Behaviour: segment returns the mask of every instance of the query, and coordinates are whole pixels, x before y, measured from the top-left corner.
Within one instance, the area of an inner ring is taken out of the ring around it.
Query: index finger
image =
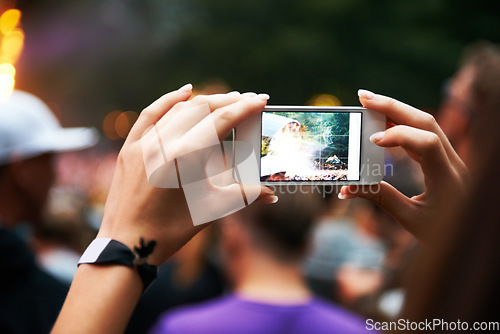
[[[243,98],[241,93],[236,92],[231,92],[226,94],[200,95],[196,96],[190,100],[185,102],[181,102],[177,104],[163,117],[159,120],[158,124],[161,125],[167,123],[172,122],[172,119],[176,119],[179,113],[183,113],[185,110],[194,109],[194,107],[203,105],[207,107],[208,112],[212,112],[217,109],[234,103]]]
[[[214,122],[219,139],[221,140],[234,128],[245,119],[250,116],[261,111],[264,107],[269,99],[269,95],[265,94],[261,94],[253,96],[247,96],[233,104],[216,110],[212,113]]]
[[[360,89],[358,95],[363,106],[367,108],[384,114],[388,118],[392,120],[397,125],[405,125],[416,128],[435,133],[439,138],[449,159],[455,164],[462,164],[462,162],[453,148],[447,137],[437,123],[434,117],[430,114],[399,101],[393,98],[373,93],[369,91]]]
[[[173,107],[178,103],[186,100],[191,96],[192,90],[192,84],[187,84],[179,89],[166,94],[159,98],[143,110],[127,137],[131,140],[139,140],[145,131],[157,122]]]

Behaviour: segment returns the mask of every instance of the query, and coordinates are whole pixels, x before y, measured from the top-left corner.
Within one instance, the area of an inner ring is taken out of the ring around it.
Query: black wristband
[[[154,248],[156,244],[153,240],[146,245],[141,237],[141,247],[134,247],[135,252],[121,242],[108,238],[98,238],[93,240],[79,260],[78,265],[83,263],[88,264],[115,264],[135,267],[143,283],[144,287],[143,292],[147,289],[152,282],[157,278],[157,267],[146,263],[147,258]]]

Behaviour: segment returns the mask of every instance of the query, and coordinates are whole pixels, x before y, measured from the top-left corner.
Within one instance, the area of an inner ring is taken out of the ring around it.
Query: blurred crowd
[[[323,204],[310,213],[310,219],[315,221],[309,229],[305,229],[308,253],[300,262],[302,272],[309,286],[316,295],[365,317],[388,319],[395,317],[400,309],[404,296],[403,284],[407,266],[417,247],[415,239],[384,212],[365,200],[339,201],[334,193],[334,189],[329,189],[325,199],[318,194],[306,195]],[[55,158],[55,180],[48,197],[46,208],[41,221],[22,235],[34,252],[38,263],[48,273],[67,286],[71,283],[80,256],[98,231],[108,190],[112,179],[118,153],[114,150],[104,150],[99,146],[76,152],[61,152]],[[148,331],[163,313],[172,308],[204,301],[223,295],[232,289],[231,268],[227,268],[227,250],[221,249],[221,227],[216,224],[202,232],[185,245],[175,256],[160,268],[158,280],[146,291],[138,305],[127,330],[131,333],[143,333]],[[409,195],[417,194],[423,189],[416,164],[398,149],[390,149],[387,155],[388,170],[398,170],[398,177],[387,175],[391,182],[410,191]],[[295,205],[295,210],[308,208]]]
[[[272,229],[272,224],[249,228],[250,241],[255,232],[261,239],[249,243],[254,252],[262,242],[262,249],[271,249],[264,240],[286,244],[296,236],[292,233],[304,234],[302,242],[306,249],[299,259],[301,274],[314,295],[365,318],[383,321],[397,319],[404,302],[408,276],[412,274],[410,266],[420,246],[416,239],[391,217],[372,203],[362,199],[342,201],[335,196],[324,196],[309,194],[299,201],[283,199],[280,215],[288,219],[290,240],[284,240],[288,235],[287,222]],[[118,153],[113,150],[106,150],[97,146],[83,151],[59,153],[55,159],[55,179],[40,223],[27,229],[18,228],[18,232],[33,251],[40,266],[67,287],[71,283],[80,255],[97,233]],[[153,328],[163,314],[174,308],[210,300],[228,293],[236,285],[247,268],[238,267],[235,260],[244,249],[245,239],[238,245],[230,242],[236,237],[230,226],[238,224],[224,219],[196,236],[159,269],[159,277],[141,298],[127,329],[128,333],[144,333]],[[467,108],[466,93],[461,92],[469,79],[466,66],[455,78],[448,90],[438,119],[455,147],[461,151],[464,138],[474,117]],[[386,180],[410,198],[423,192],[424,181],[420,167],[400,148],[386,150]],[[307,220],[313,222],[302,229],[293,230],[293,220],[298,219],[287,212],[309,211]],[[257,213],[249,211],[237,216],[240,221],[265,213],[268,220],[274,214],[263,209],[256,209]],[[268,250],[281,260],[279,251]],[[463,149],[463,158],[467,161],[467,151]],[[273,275],[273,270],[263,274]]]
[[[315,222],[308,238],[308,254],[302,261],[303,274],[309,286],[316,295],[352,311],[363,317],[382,320],[396,319],[403,303],[405,276],[418,247],[415,238],[378,207],[365,200],[339,201],[334,193],[322,199],[320,194],[307,194],[323,204],[313,215]],[[79,258],[98,230],[104,205],[116,162],[117,152],[90,149],[80,152],[60,153],[56,161],[57,178],[51,190],[45,220],[37,228],[31,240],[39,263],[47,271],[66,284],[70,285]],[[130,322],[128,333],[144,333],[151,327],[162,313],[172,308],[200,302],[223,295],[232,289],[224,261],[225,256],[220,248],[220,227],[214,225],[198,235],[182,248],[175,256],[160,268],[159,278],[144,294]],[[389,171],[398,170],[397,176],[390,175],[386,177],[392,184],[406,190],[408,196],[418,195],[423,189],[421,174],[415,162],[407,157],[401,149],[389,149],[386,156]]]
[[[69,152],[61,153],[56,157],[55,166],[57,176],[54,185],[49,194],[46,213],[42,224],[37,225],[34,242],[39,260],[42,266],[65,283],[70,283],[76,270],[76,265],[79,258],[92,239],[94,239],[101,222],[105,202],[115,167],[118,151],[103,151],[96,149],[89,149],[81,152]]]

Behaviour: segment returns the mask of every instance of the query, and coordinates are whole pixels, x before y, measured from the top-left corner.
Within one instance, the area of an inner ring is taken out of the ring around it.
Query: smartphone
[[[234,151],[235,161],[243,161],[248,158],[248,152],[252,152],[257,162],[256,166],[251,173],[257,173],[261,184],[267,185],[304,184],[375,184],[380,182],[384,175],[384,149],[370,142],[369,138],[373,133],[385,130],[386,120],[385,115],[360,107],[266,106],[262,112],[242,122],[235,130],[235,142],[250,143],[251,150],[239,149],[236,145]],[[241,182],[240,175],[235,175],[236,180]]]

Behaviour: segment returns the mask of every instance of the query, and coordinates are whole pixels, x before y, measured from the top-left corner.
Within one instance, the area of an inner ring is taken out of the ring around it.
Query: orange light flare
[[[335,96],[330,94],[319,94],[314,96],[308,101],[308,105],[315,106],[341,106],[342,104],[340,100]]]
[[[21,13],[19,10],[15,9],[9,9],[4,12],[0,17],[0,32],[4,35],[6,35],[11,32],[17,28],[20,22],[21,17]]]
[[[112,140],[116,140],[120,139],[120,137],[117,133],[115,128],[115,124],[116,120],[118,117],[122,112],[123,111],[116,110],[108,113],[104,118],[102,128],[104,133],[108,138]]]
[[[9,98],[15,86],[15,78],[16,70],[14,66],[20,55],[23,49],[25,36],[23,30],[19,27],[21,18],[21,12],[16,9],[9,9],[0,14],[0,101],[3,101]]]
[[[14,88],[15,82],[15,68],[12,64],[8,63],[0,64],[0,101],[4,101],[9,98]]]
[[[128,111],[121,113],[117,118],[115,124],[115,128],[117,133],[121,138],[125,139],[138,118],[138,114],[136,112],[132,111]]]
[[[1,49],[1,53],[4,59],[8,59],[13,63],[18,59],[20,55],[24,45],[24,32],[20,29],[16,29],[11,31],[4,35],[3,34]]]
[[[127,136],[138,117],[137,113],[133,111],[129,111],[123,112],[119,110],[116,110],[111,112],[106,115],[103,121],[103,132],[108,138],[112,140],[116,140],[125,139]]]

